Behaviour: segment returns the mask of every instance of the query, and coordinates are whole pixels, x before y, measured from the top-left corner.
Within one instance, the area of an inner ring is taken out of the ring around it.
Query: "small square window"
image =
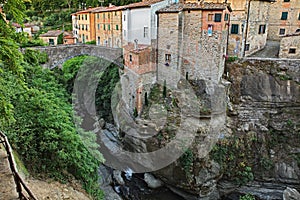
[[[239,32],[239,25],[237,24],[232,24],[231,27],[231,34],[238,34]]]
[[[221,22],[222,14],[218,13],[215,14],[214,22]]]
[[[290,0],[284,0],[284,2],[290,2]]]
[[[289,54],[295,54],[296,52],[296,48],[290,48],[289,50]]]
[[[267,25],[260,25],[259,28],[259,33],[257,34],[265,34],[266,26]]]
[[[287,20],[288,16],[288,12],[282,12],[281,19],[282,20]]]
[[[165,54],[165,62],[169,63],[171,60],[171,54]]]
[[[280,27],[279,34],[280,35],[284,35],[285,33],[285,29],[281,28]]]
[[[245,51],[249,51],[250,47],[250,44],[246,44],[245,47]]]

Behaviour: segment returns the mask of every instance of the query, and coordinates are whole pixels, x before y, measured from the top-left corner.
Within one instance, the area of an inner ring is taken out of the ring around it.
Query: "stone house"
[[[203,0],[206,2],[212,2],[216,3],[225,2],[230,3],[232,10],[229,21],[230,26],[228,42],[228,55],[242,57],[250,55],[255,52],[259,50],[264,48],[266,44],[269,26],[270,8],[272,7],[272,3],[276,0],[226,0],[228,1],[220,0]]]
[[[145,98],[148,94],[153,83],[155,83],[156,75],[156,62],[157,28],[157,20],[156,11],[168,5],[170,1],[166,0],[144,0],[144,1],[127,5],[122,9],[122,33],[123,41],[122,41],[124,50],[123,53],[125,65],[125,75],[131,82],[124,82],[122,86],[124,86],[124,90],[129,91],[128,97],[125,97],[125,102],[129,108],[137,108],[137,111],[140,112]]]
[[[282,58],[299,59],[300,59],[300,33],[293,33],[295,34],[286,35],[281,37],[280,46],[279,57]]]
[[[122,46],[122,12],[123,6],[115,6],[110,4],[108,7],[102,7],[94,10],[93,12],[95,16],[95,24],[96,44],[98,45],[110,47],[117,47],[121,48]]]
[[[40,35],[39,38],[43,40],[44,43],[51,45],[57,45],[58,43],[58,38],[62,33],[63,35],[63,43],[66,44],[73,44],[74,42],[74,38],[70,33],[64,32],[60,30],[51,30],[46,33]]]
[[[296,32],[300,31],[300,1],[298,0],[276,0],[271,7],[270,13],[269,28],[268,35],[268,39],[273,40],[281,40],[281,36],[294,34]]]
[[[229,27],[225,16],[230,14],[230,7],[225,3],[188,3],[180,4],[174,4],[162,9],[157,12],[158,18],[158,39],[157,78],[159,82],[166,80],[168,87],[176,86],[180,79],[201,79],[210,80],[218,84],[223,73],[226,51],[227,36]]]

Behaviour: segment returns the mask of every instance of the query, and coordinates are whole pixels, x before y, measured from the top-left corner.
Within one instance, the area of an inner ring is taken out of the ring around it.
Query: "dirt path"
[[[14,181],[13,176],[10,170],[8,161],[7,156],[5,152],[4,148],[0,143],[0,200],[13,200],[18,199],[18,196],[16,192],[16,189]]]
[[[77,189],[68,184],[63,184],[54,181],[50,182],[35,179],[31,178],[27,178],[25,181],[28,187],[32,190],[36,197],[40,200],[89,200],[91,199],[81,188],[80,184],[75,184]],[[0,143],[0,200],[17,200],[18,198],[15,185],[12,174],[10,170],[8,161],[6,153],[3,146]]]

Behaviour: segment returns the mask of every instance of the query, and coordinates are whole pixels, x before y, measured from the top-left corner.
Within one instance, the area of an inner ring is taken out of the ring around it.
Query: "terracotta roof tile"
[[[62,31],[60,30],[49,30],[48,32],[40,35],[40,37],[56,37],[62,33]]]
[[[171,4],[171,5],[161,9],[158,11],[157,11],[158,13],[169,12],[178,12],[184,10],[225,10],[228,5],[229,4],[223,3],[209,3],[205,2],[203,3],[195,3],[177,4]]]

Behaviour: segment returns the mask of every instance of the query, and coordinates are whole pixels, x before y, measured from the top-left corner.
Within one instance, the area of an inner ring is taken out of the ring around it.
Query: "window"
[[[97,37],[98,45],[100,45],[100,37],[99,36]]]
[[[208,14],[208,21],[213,21],[213,14]]]
[[[124,37],[126,37],[126,30],[124,30]]]
[[[282,12],[281,19],[282,20],[287,20],[288,16],[288,12]]]
[[[285,29],[284,28],[280,28],[279,33],[279,35],[284,35],[285,33]]]
[[[132,62],[132,55],[130,53],[129,57],[129,61]]]
[[[79,14],[78,17],[79,21],[81,17],[80,16]]]
[[[246,44],[245,47],[245,51],[249,51],[250,47],[250,44]]]
[[[115,16],[117,16],[117,11],[113,12],[115,13]]]
[[[97,24],[97,29],[100,30],[100,24]]]
[[[290,2],[290,0],[284,0],[284,2]]]
[[[224,21],[228,21],[229,19],[229,14],[227,12],[224,16]]]
[[[165,54],[165,62],[168,62],[166,63],[171,62],[171,54]]]
[[[86,40],[88,40],[88,35],[86,35]]]
[[[215,14],[214,22],[221,22],[222,14],[218,13]]]
[[[103,26],[103,30],[106,30],[105,23]]]
[[[105,19],[105,13],[103,13],[103,19]]]
[[[232,24],[231,27],[231,34],[238,34],[239,32],[239,25],[237,24]]]
[[[144,38],[148,38],[148,27],[144,27]]]
[[[259,25],[259,30],[258,34],[265,34],[266,26],[267,25]]]
[[[54,39],[49,39],[49,45],[54,45]]]
[[[116,26],[116,30],[119,30],[119,28],[117,24]]]
[[[110,30],[110,24],[108,24],[108,30]]]
[[[108,19],[110,19],[110,13],[108,13]]]
[[[88,25],[86,25],[86,31],[88,31]]]
[[[296,52],[296,48],[290,48],[289,50],[289,54],[295,54]]]
[[[85,20],[87,20],[87,13],[85,16]]]
[[[212,36],[213,34],[213,25],[212,24],[208,24],[208,36]]]
[[[97,19],[101,18],[100,17],[98,12],[97,15]]]
[[[85,29],[83,23],[82,26],[82,30],[84,30]]]
[[[126,21],[126,15],[123,16],[124,21]]]

